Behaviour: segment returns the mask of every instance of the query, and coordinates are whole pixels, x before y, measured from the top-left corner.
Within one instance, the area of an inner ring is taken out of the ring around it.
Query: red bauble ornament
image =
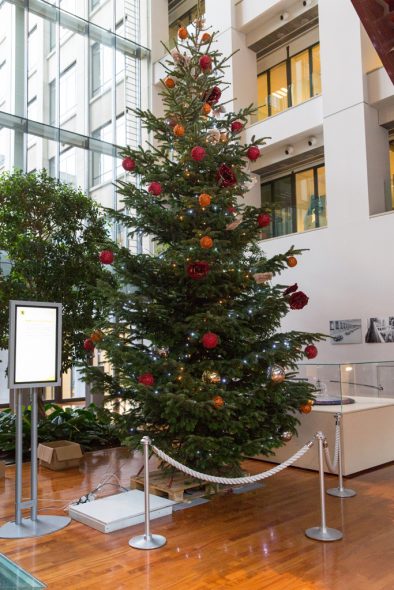
[[[291,309],[296,310],[302,309],[304,307],[308,304],[309,299],[306,295],[306,294],[301,291],[297,291],[299,292],[292,293],[289,298],[289,304]]]
[[[260,156],[260,149],[256,146],[250,146],[247,151],[247,155],[248,159],[252,161],[256,161]]]
[[[219,342],[219,338],[218,335],[212,332],[206,332],[202,337],[201,341],[204,348],[209,349],[215,349]]]
[[[159,196],[160,195],[162,191],[162,187],[160,183],[155,181],[154,181],[149,185],[148,190],[148,192],[155,196]]]
[[[242,122],[238,121],[234,121],[231,125],[231,129],[232,133],[239,133],[243,128],[244,127]]]
[[[207,93],[205,98],[205,102],[209,103],[211,106],[217,103],[220,99],[222,94],[221,90],[218,86],[214,86],[211,91]]]
[[[258,215],[257,222],[260,228],[261,227],[267,227],[271,222],[271,218],[269,214],[267,213],[263,213]]]
[[[99,259],[102,264],[112,264],[114,260],[114,254],[112,251],[108,250],[102,250],[99,255]]]
[[[232,168],[225,164],[221,164],[218,169],[216,175],[216,179],[219,185],[224,188],[233,186],[237,183],[237,179]]]
[[[298,284],[296,283],[290,286],[284,291],[283,295],[286,296],[297,291],[298,289]]]
[[[206,156],[206,151],[203,147],[199,146],[194,146],[196,147],[193,147],[190,153],[191,157],[194,161],[202,161]]]
[[[201,68],[201,69],[205,71],[210,69],[212,64],[212,59],[208,54],[201,56],[199,60],[199,64]]]
[[[236,214],[237,212],[237,211],[236,207],[232,206],[231,206],[227,208],[227,212],[231,214]]]
[[[123,169],[129,172],[134,171],[136,166],[136,163],[134,159],[128,156],[122,160],[122,165]]]
[[[307,345],[304,351],[305,356],[309,359],[313,359],[317,357],[318,353],[318,350],[316,346],[312,344],[312,345]]]
[[[308,403],[306,404],[304,404],[299,407],[299,411],[304,414],[307,414],[311,412],[312,410],[312,405]]]
[[[154,377],[152,373],[144,373],[138,377],[138,383],[142,384],[146,386],[150,386],[154,385],[155,381]]]
[[[94,350],[95,346],[94,342],[93,341],[91,338],[88,338],[84,340],[83,345],[84,350],[88,352],[92,352]]]
[[[189,277],[195,280],[199,280],[206,277],[210,269],[210,267],[208,263],[204,261],[199,261],[188,264],[186,270]]]

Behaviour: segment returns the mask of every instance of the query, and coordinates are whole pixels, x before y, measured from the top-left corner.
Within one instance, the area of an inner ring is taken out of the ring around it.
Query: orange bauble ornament
[[[179,137],[183,137],[185,134],[185,129],[182,125],[178,124],[176,124],[173,129],[175,136]]]
[[[220,408],[224,406],[224,399],[220,396],[218,395],[213,398],[213,403],[215,407],[216,408]]]
[[[211,201],[211,197],[209,194],[203,193],[201,194],[200,194],[198,199],[201,206],[202,207],[206,207],[210,205]]]
[[[202,112],[206,115],[207,115],[211,112],[212,108],[210,104],[208,103],[204,103],[202,107]]]
[[[212,238],[208,236],[205,236],[200,239],[200,246],[205,249],[209,249],[212,248],[213,244],[213,242]]]
[[[167,88],[171,89],[175,87],[175,82],[173,78],[169,77],[167,77],[166,79],[165,77],[164,83]]]
[[[291,268],[295,267],[297,264],[298,263],[296,258],[293,256],[291,256],[287,258],[287,265]]]
[[[95,343],[96,343],[102,340],[104,336],[104,334],[101,330],[97,329],[98,330],[94,330],[90,337],[91,340]]]
[[[182,26],[178,30],[178,37],[182,40],[184,40],[188,38],[188,32],[186,28]]]
[[[304,404],[299,407],[299,411],[304,414],[308,414],[309,413],[312,411],[312,405],[308,403]]]
[[[211,35],[209,33],[205,32],[202,36],[201,41],[204,43],[208,43],[211,39]]]

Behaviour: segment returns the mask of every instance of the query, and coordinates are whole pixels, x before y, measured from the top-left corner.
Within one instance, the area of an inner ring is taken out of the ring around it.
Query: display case
[[[311,413],[306,415],[299,415],[300,424],[298,428],[298,436],[295,436],[267,460],[281,463],[299,449],[319,430],[326,435],[332,455],[335,441],[335,417],[338,412],[341,416],[342,432],[343,466],[343,475],[350,475],[394,460],[394,361],[379,362],[351,363],[343,364],[300,364],[296,379],[306,380],[316,387],[316,400]],[[317,454],[313,451],[301,458],[294,466],[309,469],[318,469]]]

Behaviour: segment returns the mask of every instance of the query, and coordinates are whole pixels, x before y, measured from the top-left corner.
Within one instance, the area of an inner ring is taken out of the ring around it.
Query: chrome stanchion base
[[[60,516],[49,516],[41,515],[34,521],[29,518],[22,518],[22,523],[18,525],[14,522],[9,522],[0,527],[0,538],[6,538],[11,539],[35,537],[41,536],[55,532],[67,526],[71,522],[71,518]]]
[[[335,541],[339,540],[343,538],[342,532],[336,529],[327,527],[324,529],[321,527],[313,527],[305,530],[305,535],[310,538],[315,540],[324,541]]]
[[[343,498],[352,497],[358,494],[354,490],[350,489],[342,488],[342,489],[338,487],[336,488],[331,488],[326,491],[326,493],[332,496],[340,497]]]
[[[167,540],[164,536],[153,534],[148,536],[144,535],[135,536],[129,540],[129,545],[134,548],[143,550],[147,550],[156,549],[161,547],[166,544]]]

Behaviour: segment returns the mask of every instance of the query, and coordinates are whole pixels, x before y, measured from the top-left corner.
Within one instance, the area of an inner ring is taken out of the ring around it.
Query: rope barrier
[[[157,456],[162,460],[188,475],[207,482],[229,485],[240,485],[257,482],[270,477],[280,472],[297,461],[311,449],[314,443],[316,436],[315,436],[297,452],[284,462],[271,469],[256,475],[237,478],[228,478],[209,475],[194,470],[175,460],[155,446],[151,444],[152,449]]]
[[[329,470],[333,473],[335,472],[337,467],[338,463],[340,448],[341,427],[338,421],[336,425],[335,438],[335,445],[334,449],[333,460],[331,460],[329,452],[328,443],[326,437],[324,440],[324,451],[326,464]]]

